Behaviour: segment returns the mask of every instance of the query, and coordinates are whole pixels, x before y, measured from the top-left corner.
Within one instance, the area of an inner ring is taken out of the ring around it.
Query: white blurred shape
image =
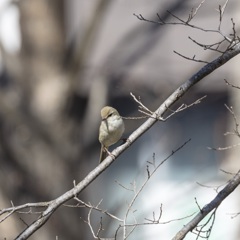
[[[1,0],[0,3],[0,40],[2,45],[6,52],[13,53],[19,50],[21,42],[19,24],[19,11],[16,5],[14,4],[10,4],[10,0]]]

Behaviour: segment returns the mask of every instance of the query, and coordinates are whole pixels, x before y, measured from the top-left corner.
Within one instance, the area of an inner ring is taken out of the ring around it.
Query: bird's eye
[[[107,116],[110,117],[114,114],[112,113],[111,113]]]

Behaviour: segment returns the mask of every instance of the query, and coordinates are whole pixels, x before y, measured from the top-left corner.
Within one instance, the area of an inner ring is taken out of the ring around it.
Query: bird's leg
[[[106,151],[109,156],[110,156],[114,159],[115,159],[115,155],[110,152],[107,147],[104,147],[104,151]]]

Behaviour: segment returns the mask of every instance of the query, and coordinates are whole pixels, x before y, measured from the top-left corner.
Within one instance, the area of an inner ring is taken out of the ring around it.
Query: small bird
[[[101,109],[101,117],[102,119],[99,130],[99,141],[101,144],[101,151],[100,155],[99,162],[100,163],[106,158],[109,153],[108,151],[108,147],[114,144],[118,141],[119,141],[125,129],[123,120],[116,109],[112,107],[108,106],[106,106]]]

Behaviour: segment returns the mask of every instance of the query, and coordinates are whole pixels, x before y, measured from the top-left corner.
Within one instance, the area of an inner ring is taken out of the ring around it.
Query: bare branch
[[[172,151],[172,153],[157,165],[156,168],[154,168],[152,172],[148,172],[148,176],[144,183],[142,185],[139,189],[135,194],[135,195],[129,205],[127,211],[125,215],[124,222],[124,226],[128,226],[130,225],[126,225],[126,221],[134,203],[139,195],[142,191],[144,187],[145,187],[149,180],[162,164],[163,164],[172,156],[178,151],[184,147],[191,139],[189,139],[189,140],[185,142],[175,150]]]
[[[240,39],[239,38],[236,33],[235,24],[233,20],[234,19],[231,19],[232,23],[232,31],[231,38],[227,36],[222,32],[221,28],[223,17],[224,14],[229,0],[226,0],[226,1],[223,6],[219,5],[218,7],[219,17],[219,24],[217,28],[218,29],[207,29],[190,23],[195,16],[196,16],[198,11],[201,7],[205,1],[206,0],[203,0],[194,11],[194,7],[188,16],[188,20],[184,20],[173,13],[169,11],[167,11],[168,14],[172,16],[175,21],[167,22],[162,20],[158,13],[157,16],[159,21],[157,21],[149,20],[145,18],[140,14],[134,14],[139,20],[157,24],[164,25],[182,25],[199,30],[205,32],[215,33],[220,35],[222,39],[219,42],[211,44],[202,44],[194,40],[190,37],[188,38],[196,44],[201,47],[205,50],[210,50],[215,51],[221,54],[222,54],[228,50],[229,50],[237,44],[238,44]],[[191,58],[185,56],[176,52],[175,53],[184,58],[193,61],[206,63],[206,61],[200,60],[195,61],[195,57]],[[228,46],[224,49],[220,51],[220,47],[227,42],[228,42]]]
[[[200,225],[199,225],[191,232],[197,235],[197,239],[196,237],[197,240],[199,236],[201,238],[209,239],[210,235],[211,234],[214,223],[215,222],[216,212],[217,209],[215,209],[211,214],[207,221],[204,224]],[[209,224],[210,222],[210,226],[208,226]],[[205,229],[206,227],[206,231]]]
[[[219,5],[219,10],[218,8],[219,14],[219,24],[218,29],[220,32],[221,28],[221,27],[223,16],[225,12],[225,10],[227,6],[229,0],[226,0],[225,4],[223,6]]]
[[[76,197],[73,199],[75,200],[81,204],[80,207],[82,207],[83,206],[89,208],[87,209],[95,210],[104,214],[118,221],[122,222],[123,220],[114,215],[110,213],[106,210],[104,210],[100,208],[99,207],[102,201],[102,200],[96,205],[98,206],[94,206],[89,203],[90,204],[88,204]],[[67,206],[69,205],[64,205]]]
[[[190,20],[192,20],[196,15],[198,11],[201,7],[205,1],[206,0],[204,0],[197,6],[199,7],[196,7],[194,11],[194,8],[193,8],[189,17]]]
[[[50,202],[46,202],[32,203],[27,203],[22,205],[16,206],[11,202],[12,207],[8,208],[7,208],[0,210],[0,215],[2,215],[6,214],[2,219],[0,219],[0,223],[7,219],[9,217],[14,213],[27,208],[31,208],[30,209],[28,212],[19,212],[22,213],[42,213],[40,212],[33,212],[31,209],[33,206],[34,208],[41,207],[48,207],[50,205],[51,201]]]
[[[147,218],[144,219],[152,223],[160,223],[160,218],[161,220],[163,210],[162,209],[162,203],[160,207],[159,217],[156,219],[155,216],[155,212],[153,212],[153,219],[152,220]]]
[[[235,130],[234,128],[233,132],[227,132],[224,134],[225,136],[228,135],[234,135],[240,138],[240,136],[239,125],[238,120],[235,114],[232,106],[230,107],[225,104],[225,106],[231,114],[234,120],[235,126]],[[227,150],[240,146],[240,143],[236,143],[238,144],[234,144],[226,147],[220,147],[216,148],[212,147],[208,147],[208,149],[212,150],[216,150],[220,151],[223,150]],[[226,80],[225,81],[226,83]]]
[[[92,227],[91,220],[91,216],[90,218],[92,210],[93,209],[90,209],[88,214],[88,218],[87,223],[90,229],[92,234],[95,239],[98,239],[98,237],[96,236],[94,231]]]
[[[139,96],[138,100],[136,97],[131,91],[130,94],[133,98],[139,105],[139,110],[140,108],[139,112],[143,113],[148,116],[151,117],[152,117],[153,113],[150,109],[145,106],[141,101],[140,96]],[[159,116],[155,116],[157,117],[155,118],[160,120],[160,117]]]
[[[198,104],[201,103],[202,100],[207,97],[206,95],[198,99],[192,103],[188,105],[187,104],[183,104],[179,107],[178,108],[177,110],[173,110],[169,108],[168,110],[169,110],[173,113],[169,114],[166,118],[163,118],[163,121],[165,121],[177,113],[182,112],[180,111],[186,110],[186,109]]]
[[[147,116],[133,117],[126,117],[120,116],[124,119],[129,120],[134,120],[145,119],[149,117]]]
[[[225,103],[225,107],[228,109],[232,116],[234,120],[235,125],[234,134],[239,137],[240,137],[239,126],[238,120],[236,116],[232,106],[230,107],[228,107]]]
[[[155,155],[153,155],[153,163],[150,165],[154,167],[153,171],[150,171],[147,165],[147,177],[146,179],[138,190],[137,189],[135,180],[131,185],[134,187],[131,189],[127,188],[121,184],[117,182],[120,186],[129,191],[133,191],[134,195],[131,201],[128,205],[124,218],[122,219],[112,214],[111,215],[108,211],[100,209],[99,207],[101,203],[101,201],[95,206],[89,203],[88,204],[76,197],[74,198],[79,204],[72,207],[86,207],[89,209],[88,218],[85,222],[89,225],[91,231],[94,238],[96,239],[100,235],[95,233],[92,227],[91,221],[90,217],[92,213],[92,210],[95,210],[104,214],[115,220],[120,222],[120,227],[123,228],[123,239],[127,239],[132,232],[133,234],[133,232],[137,226],[143,225],[158,224],[165,224],[170,221],[176,221],[180,219],[176,219],[170,220],[166,222],[160,222],[160,221],[162,214],[162,204],[160,207],[160,212],[158,217],[156,219],[155,212],[153,212],[153,219],[154,220],[145,218],[146,222],[138,223],[136,218],[135,218],[133,214],[134,223],[129,224],[128,218],[131,210],[134,214],[133,206],[136,200],[150,179],[153,175],[165,161],[166,161],[178,151],[184,147],[190,140],[188,140],[180,146],[175,150],[173,150],[169,156],[162,161],[155,167]],[[102,231],[102,225],[100,221],[100,223],[101,229],[99,226],[99,232]],[[119,228],[116,231],[115,236],[118,236],[117,235]],[[67,206],[69,205],[64,205]],[[184,219],[186,218],[185,216]]]
[[[218,42],[211,44],[202,44],[190,37],[188,37],[192,42],[201,47],[205,50],[209,50],[217,52],[223,54],[224,52],[225,51],[220,51],[219,49],[222,43],[223,44],[225,41],[225,39],[222,40]]]
[[[136,19],[140,19],[139,20],[147,22],[152,23],[163,25],[182,25],[193,28],[200,30],[204,32],[208,32],[217,33],[223,35],[218,30],[212,29],[207,29],[194,25],[190,24],[190,20],[192,20],[191,18],[189,21],[189,17],[186,21],[182,19],[176,15],[169,11],[166,12],[173,17],[173,18],[177,20],[176,22],[169,22],[163,21],[159,15],[158,13],[157,16],[159,20],[159,21],[150,20],[145,18],[144,18],[142,14],[134,14],[136,13],[132,14],[138,18]]]
[[[218,190],[224,186],[226,186],[227,183],[229,183],[229,179],[227,182],[217,186],[210,186],[197,182],[196,183],[200,186],[206,188],[211,188],[217,193],[220,191]]]
[[[154,222],[155,221],[148,219],[144,219],[148,222],[138,223],[130,224],[126,224],[125,227],[141,226],[148,225],[163,224],[161,225],[166,224],[168,224],[174,222],[183,220],[191,217],[195,214],[197,213],[195,212],[186,216],[174,219],[166,220],[168,221],[164,221],[160,222],[162,221],[156,222],[158,221]],[[121,227],[123,227],[122,225]]]
[[[122,185],[121,183],[116,180],[115,181],[118,185],[126,190],[133,192],[134,192],[134,190],[126,187],[127,186]]]
[[[230,86],[234,88],[240,89],[240,87],[232,84],[230,83],[225,79],[224,78],[225,83]]]
[[[240,146],[240,143],[236,144],[234,144],[230,146],[224,147],[216,147],[218,148],[210,147],[206,147],[210,150],[223,151],[228,150],[233,148],[238,147]]]
[[[234,175],[237,173],[233,173],[222,169],[219,170],[222,171],[222,172],[233,176]]]
[[[210,212],[214,210],[214,213],[218,207],[224,199],[225,199],[237,188],[240,183],[240,171],[238,171],[238,172],[229,182],[217,195],[213,200],[202,208],[197,215],[180,230],[172,239],[173,240],[180,240],[184,239],[188,232],[190,232],[194,230],[204,217],[208,215]]]
[[[199,60],[195,58],[196,56],[195,55],[191,58],[181,54],[178,52],[174,50],[173,52],[181,57],[186,59],[189,60],[201,63],[205,63],[205,64],[209,63],[209,62],[201,60]]]
[[[193,106],[197,104],[201,103],[201,102],[205,97],[206,99],[206,95],[198,99],[194,102],[188,105],[187,104],[183,104],[176,110],[175,111],[170,109],[169,107],[168,111],[169,109],[172,113],[165,118],[157,116],[150,110],[141,102],[140,98],[140,96],[138,100],[135,95],[133,93],[129,93],[140,106],[138,107],[145,110],[139,110],[139,112],[143,113],[149,117],[152,118],[162,121],[166,121],[167,119],[171,117],[175,114]],[[152,116],[155,115],[154,117]]]

